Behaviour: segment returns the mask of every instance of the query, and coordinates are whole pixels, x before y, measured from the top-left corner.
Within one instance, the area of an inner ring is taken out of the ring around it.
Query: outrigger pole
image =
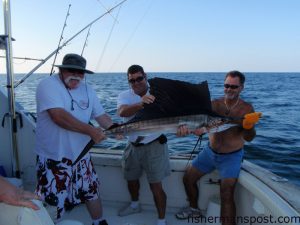
[[[120,2],[100,16],[98,17],[88,24],[74,35],[57,48],[50,54],[41,62],[35,67],[26,75],[19,81],[14,85],[15,88],[19,86],[22,83],[39,68],[55,54],[61,49],[65,46],[72,40],[85,30],[91,26],[93,24],[106,15],[111,13],[113,10],[121,5],[128,0],[124,0]]]
[[[7,82],[7,86],[9,105],[9,111],[8,115],[10,119],[9,125],[11,132],[11,144],[13,152],[12,151],[13,156],[12,158],[13,164],[12,162],[13,167],[12,170],[14,176],[20,179],[20,169],[18,153],[17,138],[17,121],[15,108],[14,87],[13,80],[14,82],[13,59],[12,47],[11,22],[10,0],[3,0],[4,19],[5,33],[4,37],[5,41],[6,61]]]

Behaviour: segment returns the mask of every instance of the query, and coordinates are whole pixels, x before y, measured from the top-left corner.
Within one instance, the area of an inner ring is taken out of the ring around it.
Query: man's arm
[[[95,119],[102,128],[106,129],[112,126],[113,124],[113,123],[109,115],[105,114],[103,114],[99,116],[95,118]]]
[[[129,105],[125,104],[120,106],[117,111],[118,115],[121,117],[130,117],[132,116],[140,110],[144,108],[144,104],[150,104],[154,102],[155,98],[153,95],[145,95],[141,98],[141,102],[135,104]]]
[[[95,143],[99,143],[101,140],[105,139],[105,137],[101,130],[94,127],[88,124],[84,123],[77,119],[68,112],[61,108],[53,108],[47,110],[53,122],[59,126],[65,129],[80,133],[85,134],[89,136],[93,139]]]
[[[143,109],[143,102],[139,102],[141,103],[138,103],[130,105],[122,105],[118,108],[117,112],[120,117],[130,117],[132,116],[137,112],[142,109]]]
[[[243,116],[245,117],[243,121],[242,122],[243,132],[243,136],[244,140],[248,142],[252,141],[255,137],[256,136],[255,123],[257,123],[261,114],[259,113],[253,113],[255,112],[253,106],[249,104],[248,107],[249,107],[247,111],[249,111]]]
[[[243,129],[243,137],[245,141],[250,142],[253,140],[256,135],[256,131],[254,127],[253,128],[246,130],[247,129]]]
[[[35,199],[40,199],[40,197],[36,195],[35,194],[16,187],[0,176],[0,188],[1,186],[0,195],[0,202],[3,202],[10,205],[18,206],[22,206],[31,208],[38,211],[39,207],[30,200]]]

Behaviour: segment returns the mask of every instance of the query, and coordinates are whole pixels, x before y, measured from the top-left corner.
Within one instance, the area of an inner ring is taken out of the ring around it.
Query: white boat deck
[[[118,217],[118,209],[120,208],[117,204],[105,203],[104,201],[104,216],[107,221],[109,225],[156,225],[157,221],[157,215],[156,211],[152,208],[148,208],[142,207],[142,212],[123,217]],[[76,206],[70,213],[66,212],[62,219],[72,220],[76,220],[81,222],[85,225],[92,225],[92,220],[89,218],[87,209],[86,209],[85,205]],[[175,225],[202,224],[206,224],[195,220],[194,221],[190,220],[180,220],[176,219],[174,214],[179,209],[169,209],[166,216],[167,224],[170,225]]]

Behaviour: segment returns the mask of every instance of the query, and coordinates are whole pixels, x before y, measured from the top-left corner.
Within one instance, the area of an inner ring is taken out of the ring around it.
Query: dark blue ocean
[[[300,185],[300,73],[245,73],[246,77],[245,88],[241,96],[245,100],[249,102],[254,106],[255,110],[263,113],[263,117],[256,126],[257,136],[251,143],[247,143],[245,147],[245,158],[269,170],[278,175],[288,179],[295,184]],[[119,92],[129,88],[126,78],[126,74],[118,73],[109,73],[105,74],[96,74],[87,76],[87,82],[91,84],[95,89],[105,109],[116,121],[121,121],[116,115],[116,99]],[[161,77],[186,81],[195,83],[207,80],[210,88],[211,97],[216,98],[223,95],[223,82],[225,73],[148,73],[148,78]],[[49,75],[43,74],[35,74],[30,77],[21,85],[16,90],[16,100],[23,105],[25,109],[35,113],[35,90],[38,83],[41,79]],[[191,152],[198,138],[193,136],[177,138],[173,135],[168,135],[170,154],[175,154],[179,152]],[[126,141],[121,141],[107,140],[99,145],[100,148],[120,149],[124,148]],[[6,81],[5,76],[0,76],[0,80],[2,87]],[[207,142],[207,137],[205,135],[200,148]],[[17,75],[16,80],[20,79],[23,75]]]

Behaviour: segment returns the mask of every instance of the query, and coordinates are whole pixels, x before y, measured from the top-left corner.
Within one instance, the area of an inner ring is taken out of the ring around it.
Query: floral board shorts
[[[36,165],[38,181],[37,182],[36,192],[47,204],[57,207],[56,219],[60,219],[64,212],[72,209],[76,205],[91,200],[99,199],[99,181],[89,154],[79,161],[76,165],[72,166],[72,162],[70,159],[64,158],[60,161],[56,161],[39,156],[37,158],[37,165]]]

